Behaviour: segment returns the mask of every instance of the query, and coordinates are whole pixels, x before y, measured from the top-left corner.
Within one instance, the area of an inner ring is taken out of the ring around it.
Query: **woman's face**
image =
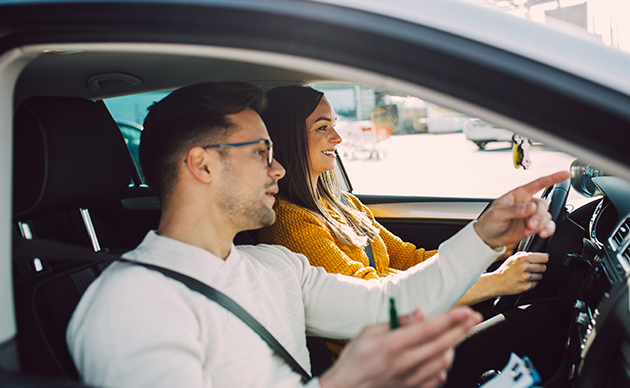
[[[343,141],[334,128],[336,117],[335,113],[332,107],[324,96],[311,115],[307,117],[306,122],[308,146],[309,151],[311,176],[313,182],[316,182],[316,178],[323,172],[333,170],[336,157],[334,153],[335,147]]]

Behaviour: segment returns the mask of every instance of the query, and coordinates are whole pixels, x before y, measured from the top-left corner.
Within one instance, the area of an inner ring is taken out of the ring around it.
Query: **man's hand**
[[[551,215],[547,212],[548,206],[545,200],[531,197],[536,193],[544,188],[568,179],[571,174],[567,170],[537,179],[510,192],[495,200],[490,208],[474,224],[475,230],[484,242],[493,249],[518,242],[524,238],[537,234],[544,238],[551,236],[555,230],[555,224],[551,219]]]
[[[452,364],[454,353],[454,348],[471,328],[482,320],[481,315],[465,307],[458,307],[425,322],[422,313],[418,310],[411,314],[401,318],[401,328],[391,331],[387,323],[366,328],[349,345],[342,353],[338,361],[319,380],[321,388],[350,387],[398,387],[396,386],[431,388],[438,387],[446,381],[446,375]]]
[[[546,271],[546,264],[550,258],[547,253],[541,253],[519,252],[509,258],[496,270],[488,275],[494,285],[496,296],[507,295],[515,295],[533,289],[543,277],[543,272]]]

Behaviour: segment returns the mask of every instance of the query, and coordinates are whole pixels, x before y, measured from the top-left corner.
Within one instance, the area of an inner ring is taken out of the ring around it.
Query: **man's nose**
[[[274,158],[271,166],[268,170],[268,172],[269,176],[277,180],[281,179],[285,175],[286,171],[282,165]]]

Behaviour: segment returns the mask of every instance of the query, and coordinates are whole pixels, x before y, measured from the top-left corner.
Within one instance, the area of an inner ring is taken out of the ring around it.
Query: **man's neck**
[[[157,233],[164,236],[204,249],[224,260],[227,258],[230,253],[232,245],[236,232],[232,232],[230,228],[226,227],[226,223],[211,217],[205,217],[198,213],[188,212],[184,209],[171,210],[167,209],[163,211]]]

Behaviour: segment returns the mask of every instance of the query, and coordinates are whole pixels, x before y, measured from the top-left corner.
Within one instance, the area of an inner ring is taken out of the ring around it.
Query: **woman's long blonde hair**
[[[319,175],[316,192],[312,190],[307,136],[306,119],[316,108],[323,97],[323,93],[309,87],[295,86],[285,86],[275,88],[267,92],[268,106],[262,116],[274,144],[274,153],[276,160],[286,168],[286,176],[279,181],[280,194],[292,202],[313,212],[322,219],[332,232],[336,239],[349,246],[363,248],[378,235],[379,231],[364,213],[342,203],[337,174],[333,171],[327,171]],[[334,219],[318,198],[322,199],[340,214],[345,224]]]

